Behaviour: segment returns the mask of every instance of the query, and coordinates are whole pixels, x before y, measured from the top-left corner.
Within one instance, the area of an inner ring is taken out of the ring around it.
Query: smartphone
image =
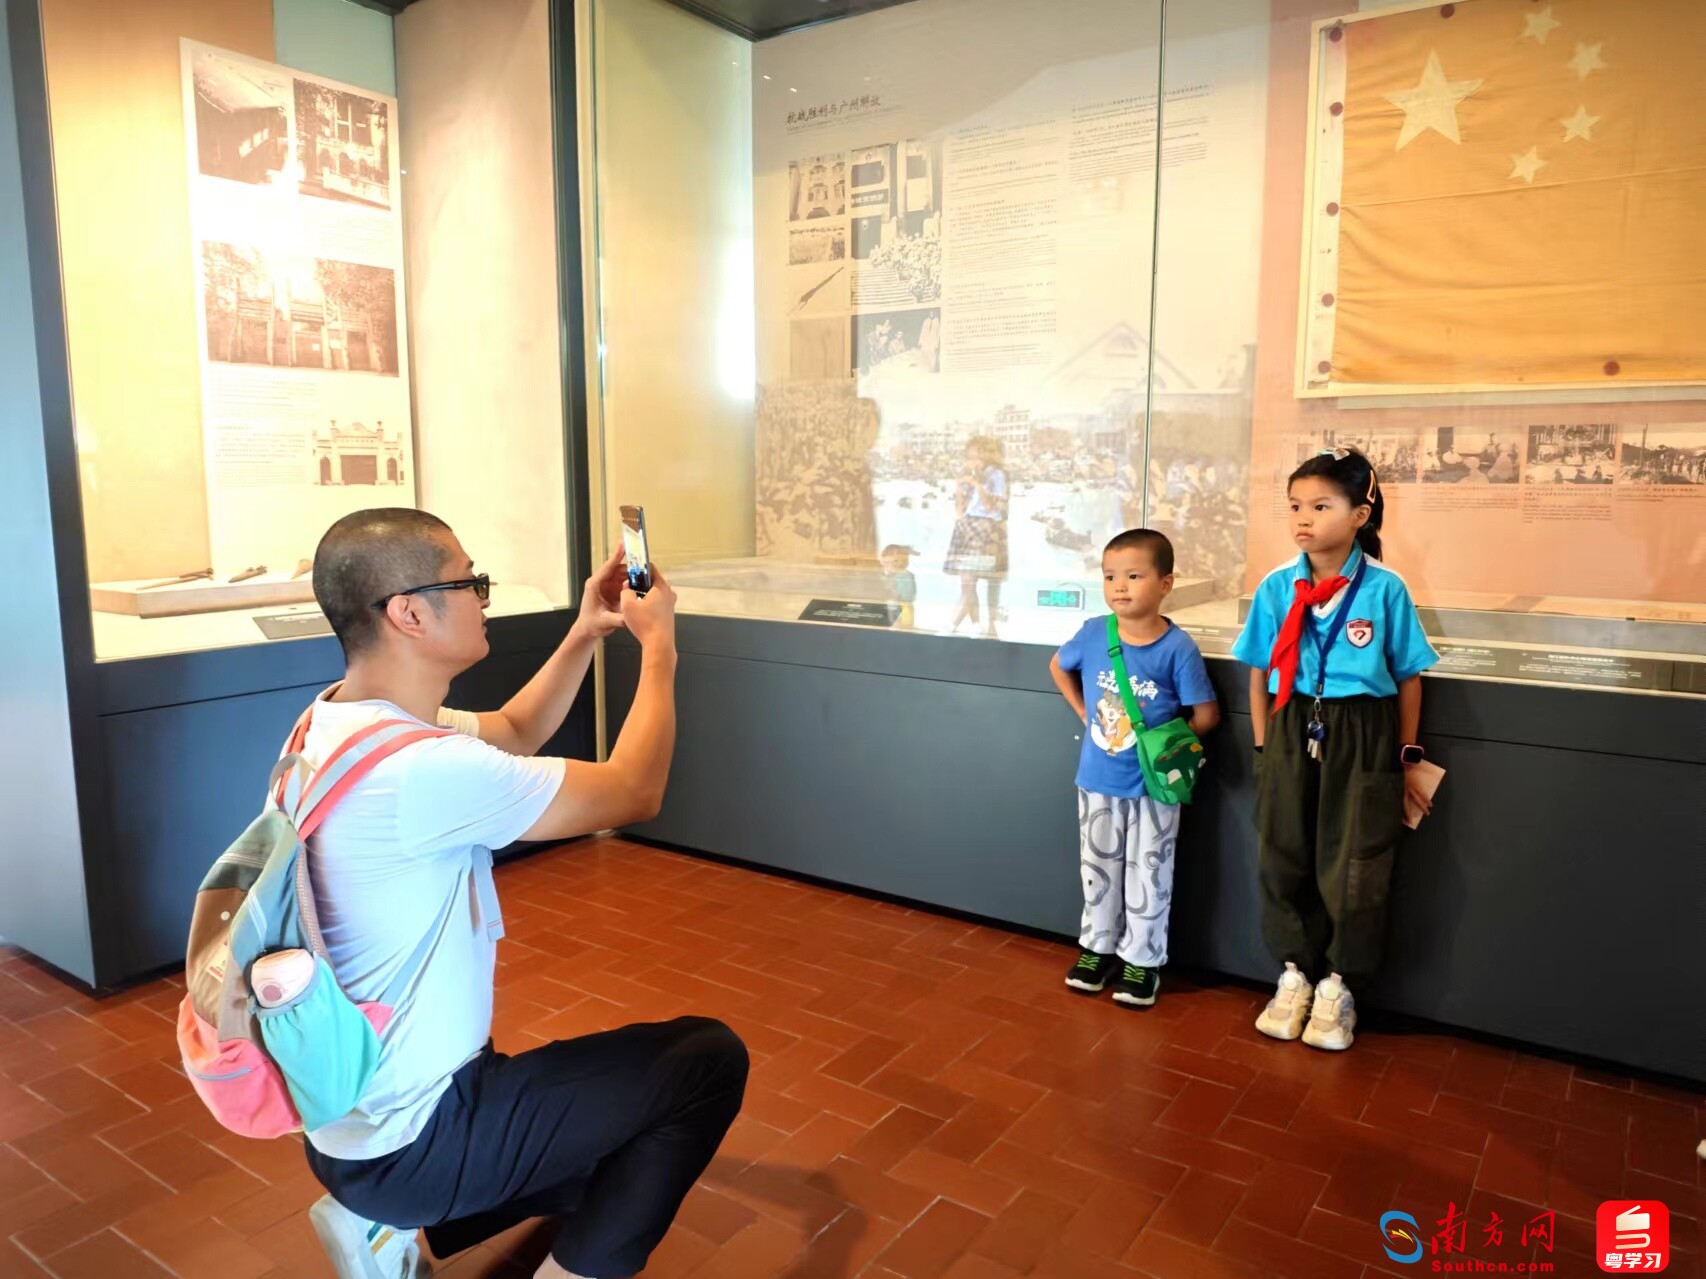
[[[651,588],[650,562],[643,507],[624,505],[619,508],[628,581],[630,588],[640,595],[645,595]]]

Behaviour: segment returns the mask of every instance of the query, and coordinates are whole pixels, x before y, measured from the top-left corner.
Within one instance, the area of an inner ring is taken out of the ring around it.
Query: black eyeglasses
[[[377,610],[383,610],[391,599],[438,591],[472,589],[478,600],[483,602],[489,599],[491,588],[493,584],[488,574],[481,574],[474,577],[446,582],[423,585],[393,593],[373,603],[372,607]]]

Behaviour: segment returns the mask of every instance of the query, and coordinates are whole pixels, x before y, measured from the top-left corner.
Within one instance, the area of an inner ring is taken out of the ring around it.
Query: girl
[[[1439,660],[1424,634],[1405,583],[1380,561],[1384,500],[1372,464],[1355,450],[1335,448],[1304,462],[1288,479],[1291,525],[1301,555],[1264,578],[1233,653],[1252,669],[1250,695],[1257,759],[1256,823],[1265,941],[1285,967],[1276,992],[1255,1024],[1266,1035],[1339,1051],[1352,1045],[1356,1018],[1350,986],[1373,974],[1379,963],[1394,850],[1408,799],[1424,813],[1431,807],[1420,780],[1408,772],[1424,758],[1417,739],[1421,700],[1420,673]],[[1325,979],[1312,989],[1310,979],[1325,970]]]
[[[1008,510],[1008,483],[1000,441],[981,435],[969,441],[965,452],[966,471],[956,488],[956,521],[944,568],[946,572],[959,575],[963,592],[950,629],[955,630],[968,618],[975,626],[980,616],[977,583],[980,578],[986,581],[988,617],[984,635],[995,638],[1002,579],[1008,570],[1007,520]]]

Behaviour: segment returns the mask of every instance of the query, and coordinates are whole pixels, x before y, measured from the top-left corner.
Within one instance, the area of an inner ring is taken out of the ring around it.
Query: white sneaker
[[[310,1219],[338,1279],[429,1279],[432,1273],[431,1263],[422,1255],[414,1232],[398,1230],[361,1218],[326,1195],[310,1207]]]
[[[1276,992],[1256,1021],[1256,1028],[1262,1033],[1276,1039],[1287,1041],[1298,1039],[1303,1032],[1310,1008],[1313,988],[1294,963],[1287,962],[1278,983]]]
[[[1317,987],[1308,1024],[1303,1033],[1303,1041],[1309,1046],[1332,1051],[1343,1051],[1353,1045],[1356,1016],[1354,999],[1338,973],[1333,973]]]

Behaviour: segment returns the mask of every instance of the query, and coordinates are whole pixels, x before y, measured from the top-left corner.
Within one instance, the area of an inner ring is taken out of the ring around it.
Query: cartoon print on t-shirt
[[[1097,682],[1103,693],[1096,704],[1090,727],[1092,739],[1099,748],[1114,756],[1132,749],[1136,745],[1137,733],[1118,690],[1117,677],[1112,670],[1099,672]],[[1131,676],[1131,685],[1136,699],[1153,700],[1158,694],[1158,687],[1153,680],[1140,681]]]

